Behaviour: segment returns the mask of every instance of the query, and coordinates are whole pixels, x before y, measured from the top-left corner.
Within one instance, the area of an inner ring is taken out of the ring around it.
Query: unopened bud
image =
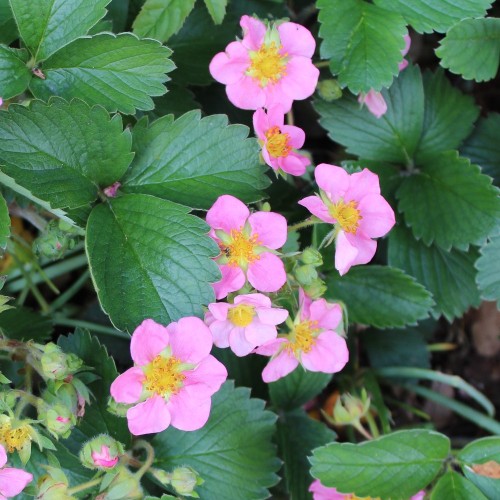
[[[123,403],[117,403],[114,399],[110,397],[108,401],[107,410],[110,413],[116,416],[121,417],[126,417],[127,412],[131,405],[121,404]]]
[[[322,265],[323,261],[321,253],[317,250],[311,247],[307,247],[302,253],[300,260],[305,264],[309,264],[315,266],[313,267],[318,267]]]
[[[363,389],[361,396],[361,398],[347,394],[342,395],[336,402],[331,416],[325,414],[325,416],[330,423],[337,425],[345,425],[360,426],[361,419],[365,417],[369,411],[370,407],[370,399],[367,395],[366,391]]]
[[[313,265],[307,265],[299,266],[295,268],[294,273],[297,280],[301,286],[311,285],[318,277],[316,269]]]
[[[342,98],[342,90],[340,86],[337,81],[338,80],[332,79],[326,79],[320,81],[317,85],[317,90],[320,97],[327,102],[331,102],[338,99]]]
[[[33,251],[37,254],[54,260],[62,258],[67,251],[72,249],[75,247],[78,237],[71,226],[65,222],[60,220],[51,220],[46,226],[43,232],[33,243]]]
[[[327,287],[325,283],[319,278],[317,278],[309,284],[303,286],[304,291],[312,300],[316,300],[323,296],[326,291],[327,291]]]
[[[57,438],[59,437],[68,438],[72,429],[76,424],[76,416],[71,409],[61,403],[57,403],[53,405],[44,404],[39,408],[38,417],[42,423],[53,436]]]
[[[103,434],[94,438],[86,443],[82,448],[80,455],[80,459],[83,465],[88,468],[93,469],[109,470],[115,467],[124,451],[122,444],[111,437]]]
[[[104,500],[120,500],[124,499],[131,500],[140,499],[144,498],[144,493],[140,485],[140,480],[130,471],[124,465],[119,465],[114,468],[116,472],[106,491],[100,496]]]
[[[174,469],[171,475],[171,484],[177,493],[181,495],[194,497],[198,498],[200,496],[194,491],[196,487],[204,482],[204,481],[199,475],[196,471],[188,467],[179,467]]]
[[[44,346],[44,351],[40,359],[42,374],[45,378],[55,380],[63,380],[78,370],[83,364],[82,360],[72,353],[65,353],[54,343],[50,342]]]
[[[49,473],[40,477],[37,484],[37,492],[35,498],[37,500],[75,500],[77,499],[68,493],[69,482],[62,470],[55,467],[46,467]]]

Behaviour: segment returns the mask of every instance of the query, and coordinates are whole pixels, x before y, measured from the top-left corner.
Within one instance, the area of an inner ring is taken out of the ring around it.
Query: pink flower
[[[229,347],[238,356],[245,356],[258,346],[277,337],[277,330],[276,326],[286,320],[288,313],[285,309],[273,308],[271,301],[267,296],[255,292],[256,294],[240,295],[235,298],[234,304],[222,303],[213,303],[208,305],[209,311],[205,316],[205,320],[211,330],[215,346],[222,348]]]
[[[277,105],[269,109],[267,115],[264,109],[260,108],[253,114],[253,123],[256,134],[262,146],[262,154],[266,163],[276,171],[282,170],[292,175],[303,175],[310,162],[308,158],[295,152],[293,149],[300,148],[303,146],[305,139],[305,134],[303,130],[297,127],[288,125],[284,125],[284,120],[285,114],[281,105]]]
[[[273,251],[283,246],[287,238],[287,223],[285,217],[272,212],[257,212],[250,214],[249,210],[246,205],[236,198],[229,195],[224,195],[219,197],[207,213],[206,220],[211,227],[210,235],[219,245],[222,253],[216,259],[222,274],[222,280],[213,285],[217,299],[223,299],[228,293],[242,289],[247,279],[254,288],[263,292],[274,292],[280,289],[286,281],[286,274],[283,263]]]
[[[349,355],[345,339],[333,330],[341,327],[342,311],[338,304],[332,304],[323,299],[312,301],[300,288],[299,293],[300,308],[294,323],[294,327],[288,336],[272,340],[255,349],[255,353],[267,356],[273,356],[263,371],[262,377],[265,382],[273,382],[293,371],[300,363],[306,370],[333,373],[340,371],[348,361]]]
[[[335,237],[336,241],[335,266],[341,275],[345,274],[353,265],[366,264],[373,258],[377,245],[373,238],[381,237],[388,233],[395,223],[395,217],[392,209],[385,199],[381,196],[378,176],[367,169],[350,175],[341,167],[325,164],[319,164],[315,170],[315,178],[320,190],[320,196],[310,196],[300,200],[299,204],[303,205],[314,215],[325,222],[335,224]]]
[[[244,15],[240,21],[243,32],[243,40],[230,43],[225,51],[215,55],[209,66],[210,72],[214,79],[226,85],[226,92],[229,99],[235,106],[245,109],[269,108],[280,103],[285,113],[290,110],[293,100],[301,100],[311,96],[316,87],[320,71],[313,65],[311,58],[315,50],[315,40],[309,31],[303,26],[290,22],[277,23],[269,26],[255,18]]]
[[[6,467],[5,466],[7,462],[7,454],[4,447],[0,444],[0,500],[5,500],[8,498],[14,497],[20,493],[33,478],[32,474],[28,473],[21,469]]]
[[[131,355],[135,366],[122,373],[112,384],[110,390],[112,396],[118,403],[136,404],[127,411],[128,426],[131,433],[137,435],[159,432],[171,425],[181,430],[189,431],[201,428],[207,421],[211,405],[211,397],[220,387],[227,377],[227,371],[222,364],[209,354],[212,347],[212,336],[209,329],[198,317],[186,317],[165,327],[150,319],[144,320],[134,331],[131,341]]]
[[[108,446],[102,445],[100,452],[92,451],[91,456],[93,461],[96,466],[107,468],[113,468],[119,460],[119,456],[111,456],[110,452],[110,448]]]

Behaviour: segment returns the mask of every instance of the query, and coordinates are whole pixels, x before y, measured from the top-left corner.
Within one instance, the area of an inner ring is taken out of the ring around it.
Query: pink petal
[[[353,200],[359,202],[365,196],[369,194],[375,194],[380,195],[380,187],[378,175],[365,168],[360,172],[353,173],[350,177],[350,186],[345,194],[344,199],[347,202]]]
[[[254,351],[257,354],[267,356],[271,356],[275,355],[277,351],[281,348],[283,343],[287,343],[289,341],[286,339],[281,337],[268,342],[256,348]]]
[[[281,130],[284,125],[285,112],[283,106],[280,104],[276,104],[268,109],[267,114],[269,125],[269,129],[274,126],[278,126]]]
[[[246,331],[249,327],[243,328],[239,328],[237,327],[232,329],[229,337],[229,341],[231,349],[237,356],[242,357],[247,355],[251,353],[254,348],[258,345],[258,342],[254,343],[248,341],[246,337]]]
[[[283,111],[285,113],[289,112],[291,108],[293,103],[294,97],[289,95],[284,92],[283,88],[283,84],[284,78],[283,78],[274,84],[268,84],[263,90],[265,97],[265,102],[264,107],[270,109],[279,106]]]
[[[312,300],[305,292],[302,288],[299,288],[299,300],[300,320],[304,321],[309,319],[311,314],[310,309],[312,304]]]
[[[14,497],[22,492],[26,485],[33,480],[33,475],[21,469],[13,468],[3,468],[0,472],[0,495],[7,497]]]
[[[247,340],[252,346],[252,347],[248,353],[256,347],[277,338],[277,330],[276,326],[272,325],[267,325],[260,323],[252,323],[245,328],[245,336]]]
[[[180,430],[187,431],[191,431],[199,429],[204,426],[208,419],[210,413],[211,403],[210,397],[200,400],[196,397],[189,386],[184,388],[177,394],[171,397],[167,404],[169,410],[172,418],[171,425]]]
[[[132,367],[121,374],[114,380],[110,387],[110,393],[117,403],[131,404],[136,402],[139,400],[143,390],[143,382],[145,378],[144,374],[141,368],[137,367]]]
[[[349,242],[344,231],[340,231],[336,237],[335,260],[335,267],[339,272],[341,276],[348,272],[350,268],[354,263],[355,260],[358,253],[358,249]]]
[[[146,319],[136,328],[132,336],[130,345],[131,355],[134,363],[140,366],[148,365],[169,343],[169,337],[167,329],[162,325],[157,323],[151,319]]]
[[[267,98],[266,94],[257,81],[248,76],[244,76],[241,80],[233,84],[228,84],[226,87],[226,93],[230,102],[235,106],[241,109],[250,110],[255,110],[266,106]]]
[[[227,315],[230,307],[230,304],[222,302],[218,302],[220,303],[212,303],[208,305],[208,308],[210,312],[216,320],[224,321],[227,319]]]
[[[230,321],[220,321],[216,320],[209,325],[209,328],[211,332],[213,337],[213,341],[214,345],[220,348],[225,348],[229,347],[229,335],[234,326]]]
[[[218,391],[221,385],[226,381],[228,374],[224,365],[211,355],[209,355],[201,361],[195,369],[184,372],[185,378],[183,387],[181,392],[188,388],[191,395],[199,399],[209,398],[213,394]]]
[[[314,371],[318,371],[328,373],[335,373],[343,369],[347,363],[349,358],[349,354],[345,339],[341,337],[333,331],[324,331],[316,339],[316,343],[308,353],[301,353],[301,363],[307,370]]]
[[[335,203],[341,198],[343,198],[350,185],[350,178],[348,173],[342,168],[334,165],[326,164],[319,164],[315,170],[315,180],[319,187],[328,194],[331,200]]]
[[[298,149],[302,147],[305,141],[305,132],[301,128],[294,126],[288,125],[284,125],[280,127],[281,132],[289,135],[290,139],[290,145],[294,148]]]
[[[234,300],[234,305],[242,304],[246,304],[261,308],[270,308],[272,304],[270,298],[262,294],[258,293],[254,293],[252,294],[248,294],[238,295]]]
[[[285,94],[291,98],[296,100],[300,100],[308,98],[314,93],[317,85],[319,74],[319,69],[314,65],[310,59],[300,56],[293,56],[288,62],[286,68],[286,74],[281,80],[281,87]]]
[[[335,488],[326,487],[321,484],[319,480],[316,480],[310,485],[309,490],[313,495],[313,500],[343,500],[350,497],[350,495],[346,495],[338,492]]]
[[[410,48],[411,44],[411,38],[409,34],[407,34],[403,37],[405,42],[405,46],[404,48],[401,52],[402,56],[405,56],[408,52]]]
[[[255,289],[264,292],[274,292],[280,289],[286,282],[286,274],[283,263],[277,256],[267,252],[265,252],[259,255],[260,258],[249,264],[247,274],[248,280]]]
[[[212,284],[217,300],[223,299],[231,292],[240,290],[244,285],[246,281],[245,275],[240,268],[227,265],[222,265],[220,269],[223,278],[218,282]]]
[[[262,108],[258,108],[253,115],[253,125],[256,135],[260,140],[265,141],[266,139],[265,132],[270,128],[268,117],[264,109]]]
[[[298,360],[292,355],[288,351],[284,350],[274,358],[269,361],[262,373],[262,380],[267,383],[273,382],[291,373],[299,364]]]
[[[306,171],[306,167],[311,163],[309,159],[304,156],[294,152],[292,152],[286,157],[278,159],[278,163],[280,167],[283,171],[292,175],[299,176],[303,175]]]
[[[314,38],[308,29],[298,24],[290,22],[285,22],[278,26],[278,30],[283,48],[283,51],[290,55],[296,55],[311,58],[314,54],[316,43]]]
[[[171,416],[164,399],[156,395],[131,408],[127,412],[128,427],[130,432],[134,435],[140,435],[160,432],[166,429],[171,424]]]
[[[360,230],[367,236],[371,238],[381,237],[388,233],[395,224],[395,217],[394,212],[388,202],[381,196],[377,194],[371,194],[362,198],[362,199],[358,207],[362,216],[359,226]]]
[[[403,60],[398,66],[398,69],[400,72],[405,69],[408,65],[409,64],[408,60],[404,59]]]
[[[276,308],[266,308],[262,307],[256,309],[256,313],[259,320],[262,324],[269,325],[277,325],[285,321],[288,316],[288,312],[286,309]]]
[[[245,75],[245,73],[251,62],[247,51],[241,42],[231,42],[226,48],[226,52],[221,52],[215,55],[210,63],[209,68],[210,73],[215,80],[225,85],[239,82]]]
[[[268,165],[276,171],[280,168],[279,162],[279,158],[275,158],[270,156],[265,145],[264,144],[262,151],[262,155],[265,162]]]
[[[209,355],[213,344],[212,334],[209,329],[200,318],[192,316],[182,318],[176,323],[169,324],[170,342],[170,346],[172,351],[172,355],[181,360],[182,363],[194,364],[198,363]]]
[[[243,31],[243,43],[245,47],[253,51],[255,51],[259,49],[263,42],[266,31],[266,26],[259,20],[253,17],[243,15],[240,21],[240,25]]]
[[[298,205],[299,204],[305,207],[314,215],[323,221],[329,223],[334,224],[336,221],[329,213],[328,209],[319,196],[310,196],[305,198],[298,201]]]
[[[250,213],[246,205],[238,199],[230,195],[223,195],[219,197],[208,211],[206,217],[206,222],[214,229],[219,229],[228,234],[234,229],[239,230],[243,227]]]
[[[333,330],[337,328],[342,318],[342,310],[339,304],[328,303],[325,299],[320,299],[312,302],[310,309],[310,315],[309,319],[318,322],[318,326],[323,329]]]
[[[7,454],[3,445],[0,445],[0,468],[4,467],[7,462]]]
[[[423,490],[421,490],[411,497],[410,500],[424,500],[426,492]]]
[[[382,94],[372,89],[366,94],[360,94],[358,100],[361,104],[365,104],[370,112],[377,118],[382,117],[387,111],[387,105],[385,100]]]
[[[282,215],[272,212],[255,212],[248,217],[248,222],[252,230],[252,235],[257,235],[260,246],[261,245],[271,249],[277,249],[282,247],[285,243],[287,239],[287,221]]]

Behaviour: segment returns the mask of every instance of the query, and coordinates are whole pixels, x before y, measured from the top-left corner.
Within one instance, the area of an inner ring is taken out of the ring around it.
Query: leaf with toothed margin
[[[28,52],[24,49],[16,49],[8,47],[4,45],[0,45],[0,80],[1,84],[0,91],[1,97],[6,100],[18,95],[26,90],[32,77],[30,70],[26,66],[29,57]]]

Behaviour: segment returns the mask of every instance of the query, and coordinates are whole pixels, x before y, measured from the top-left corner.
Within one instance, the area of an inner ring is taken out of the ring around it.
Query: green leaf
[[[53,331],[53,327],[51,318],[42,315],[26,307],[18,307],[1,312],[0,316],[0,328],[7,338],[23,341],[34,340],[35,342],[42,343],[50,338]]]
[[[201,105],[196,101],[194,93],[186,87],[174,85],[169,85],[169,91],[164,95],[154,99],[154,109],[145,113],[148,118],[152,121],[169,114],[173,114],[176,118],[191,110],[200,109]]]
[[[309,401],[323,390],[332,378],[332,374],[306,371],[302,367],[298,367],[291,373],[275,382],[269,384],[270,395],[272,403],[281,409],[287,410],[291,410],[303,405]]]
[[[215,24],[220,24],[223,22],[226,12],[226,8],[229,0],[204,0],[207,8]]]
[[[126,445],[130,440],[130,435],[125,419],[116,416],[107,411],[107,404],[109,397],[109,389],[111,384],[118,375],[114,360],[109,356],[105,347],[101,345],[98,339],[85,330],[77,329],[74,334],[58,337],[58,344],[65,352],[74,354],[83,360],[85,366],[93,367],[92,374],[97,375],[98,379],[90,383],[89,387],[94,397],[90,403],[85,406],[85,414],[78,425],[73,430],[69,439],[65,440],[65,444],[73,453],[78,453],[85,442],[99,434],[106,433]]]
[[[29,56],[26,50],[22,49],[16,49],[10,48],[4,45],[0,45],[0,78],[1,86],[0,91],[4,100],[19,95],[27,89],[32,76],[26,65]]]
[[[378,119],[364,107],[361,109],[359,104],[353,96],[346,96],[339,100],[328,103],[324,101],[316,100],[314,104],[315,109],[320,115],[320,123],[327,131],[331,139],[347,147],[347,152],[371,160],[408,164],[413,157],[418,147],[423,127],[424,113],[424,97],[421,73],[417,67],[410,66],[398,75],[389,91],[381,90],[388,107],[387,114]]]
[[[473,125],[479,114],[479,108],[475,106],[473,98],[463,94],[456,88],[451,85],[448,79],[444,76],[444,72],[440,70],[434,73],[426,72],[423,77],[425,100],[425,109],[423,131],[416,157],[417,165],[423,157],[438,153],[446,150],[457,149],[460,144],[472,131]]]
[[[139,14],[133,24],[133,32],[140,37],[153,38],[165,43],[171,36],[179,31],[185,20],[192,10],[196,0],[146,0]]]
[[[116,36],[108,33],[104,33],[90,37],[79,38],[61,49],[46,60],[42,67],[45,79],[33,78],[29,87],[36,97],[46,100],[53,95],[58,95],[67,99],[80,98],[91,104],[100,104],[111,112],[119,111],[128,114],[134,114],[136,109],[145,110],[152,109],[154,105],[150,96],[160,96],[166,92],[164,82],[168,80],[166,73],[172,71],[175,67],[168,57],[171,53],[170,49],[151,39],[140,40],[134,35],[127,33]]]
[[[476,262],[476,267],[478,271],[476,280],[481,293],[481,297],[486,300],[492,300],[497,301],[497,305],[500,310],[500,261],[499,257],[500,253],[500,235],[494,235],[481,249],[481,255]]]
[[[203,428],[190,432],[183,432],[171,427],[156,436],[152,442],[155,449],[156,464],[169,470],[177,466],[189,466],[198,472],[205,482],[196,490],[204,500],[255,500],[269,497],[268,489],[279,480],[275,473],[280,465],[272,439],[275,429],[276,415],[264,409],[264,401],[250,398],[250,391],[245,388],[234,389],[232,382],[226,382],[212,398],[212,410],[208,421]]]
[[[471,162],[480,166],[483,173],[489,175],[493,178],[496,185],[500,187],[500,142],[498,139],[498,130],[500,130],[500,113],[490,113],[487,117],[481,118],[478,122],[472,134],[466,141],[461,150],[462,155],[469,158]]]
[[[314,448],[327,444],[335,439],[335,433],[326,427],[326,425],[312,419],[301,409],[297,409],[291,412],[284,413],[278,421],[277,430],[277,439],[280,457],[284,460],[284,477],[290,497],[296,500],[309,500],[312,495],[307,491],[313,480],[309,472],[310,465],[307,458]]]
[[[378,7],[363,0],[318,0],[320,28],[319,35],[323,40],[320,51],[321,57],[330,60],[331,73],[338,76],[338,81],[342,87],[346,86],[354,93],[367,92],[371,89],[380,90],[391,85],[393,78],[399,73],[398,65],[403,61],[402,51],[405,45],[404,36],[407,32],[405,21],[398,13]]]
[[[391,266],[401,268],[414,277],[432,293],[436,304],[433,314],[438,317],[441,312],[450,322],[454,317],[460,317],[470,306],[479,306],[480,300],[475,281],[476,272],[474,268],[474,263],[478,255],[477,251],[471,250],[467,253],[456,250],[446,251],[436,246],[428,247],[421,242],[416,242],[410,231],[403,227],[397,227],[392,230],[389,236],[389,246],[388,259]]]
[[[500,200],[497,189],[491,185],[491,178],[480,173],[479,167],[470,164],[468,159],[460,158],[456,151],[449,151],[428,157],[418,172],[406,178],[401,185],[396,194],[399,201],[398,210],[404,214],[406,223],[410,226],[416,239],[421,240],[427,245],[434,243],[445,250],[449,250],[453,247],[467,249],[469,244],[482,244],[495,226],[500,215]]]
[[[131,160],[132,156],[130,152],[131,140],[130,131],[123,131],[121,116],[117,115],[111,119],[108,113],[101,107],[90,108],[85,102],[76,100],[69,103],[58,98],[47,104],[35,100],[29,108],[19,105],[11,105],[7,112],[2,112],[0,123],[0,163],[2,171],[36,196],[50,203],[53,208],[69,207],[73,208],[93,202],[97,199],[99,189],[111,185],[122,176]]]
[[[125,31],[127,23],[127,17],[129,9],[129,0],[111,0],[107,8],[108,12],[106,18],[111,19],[113,24],[113,31],[117,33]]]
[[[311,459],[313,476],[319,479],[323,485],[336,488],[340,491],[349,492],[361,497],[389,497],[394,500],[406,499],[428,485],[438,473],[450,450],[450,442],[446,436],[432,431],[422,430],[398,431],[377,439],[356,445],[349,443],[333,443],[315,450]]]
[[[454,471],[450,470],[440,478],[433,490],[429,500],[440,500],[444,499],[449,500],[487,500],[487,499],[476,486],[461,475]]]
[[[383,266],[372,265],[353,267],[346,276],[341,277],[332,272],[327,281],[328,288],[327,295],[331,299],[340,300],[345,303],[349,312],[349,322],[365,324],[381,328],[393,328],[415,323],[419,320],[428,317],[433,302],[430,293],[412,277],[407,275],[399,269]]]
[[[239,198],[246,202],[251,202],[262,198],[262,190],[269,185],[269,180],[264,174],[265,168],[258,163],[257,146],[254,139],[247,139],[248,128],[241,125],[228,126],[227,117],[223,115],[212,115],[200,120],[200,111],[192,111],[173,121],[172,115],[161,118],[148,126],[146,121],[141,121],[133,130],[135,158],[123,181],[123,190],[127,192],[136,192],[154,195],[193,207],[208,209],[221,194],[230,194]]]
[[[0,0],[0,43],[8,45],[19,37],[17,27],[10,7],[9,0]]]
[[[107,204],[97,205],[88,217],[86,247],[92,276],[102,308],[109,316],[114,325],[121,330],[133,331],[144,319],[150,318],[165,325],[184,316],[203,314],[202,305],[214,301],[214,293],[209,283],[220,279],[217,265],[211,260],[219,251],[215,242],[206,235],[209,228],[202,220],[188,214],[189,208],[148,195],[132,194],[108,200]]]
[[[11,5],[21,37],[33,56],[36,62],[42,61],[73,40],[83,35],[106,14],[105,8],[110,0],[38,0],[34,2],[27,2],[23,0],[10,0]]]
[[[433,31],[444,33],[454,24],[462,19],[469,17],[483,17],[493,2],[493,0],[453,0],[452,2],[444,1],[412,0],[375,0],[376,4],[389,10],[400,13],[411,26],[419,33],[429,33]]]
[[[10,236],[10,228],[11,224],[8,207],[4,198],[0,193],[0,248],[5,250],[8,241]]]
[[[494,78],[498,70],[500,55],[500,18],[486,18],[484,19],[465,19],[452,27],[440,42],[440,46],[435,52],[441,59],[440,65],[448,69],[453,73],[458,74],[467,80],[486,81]]]

